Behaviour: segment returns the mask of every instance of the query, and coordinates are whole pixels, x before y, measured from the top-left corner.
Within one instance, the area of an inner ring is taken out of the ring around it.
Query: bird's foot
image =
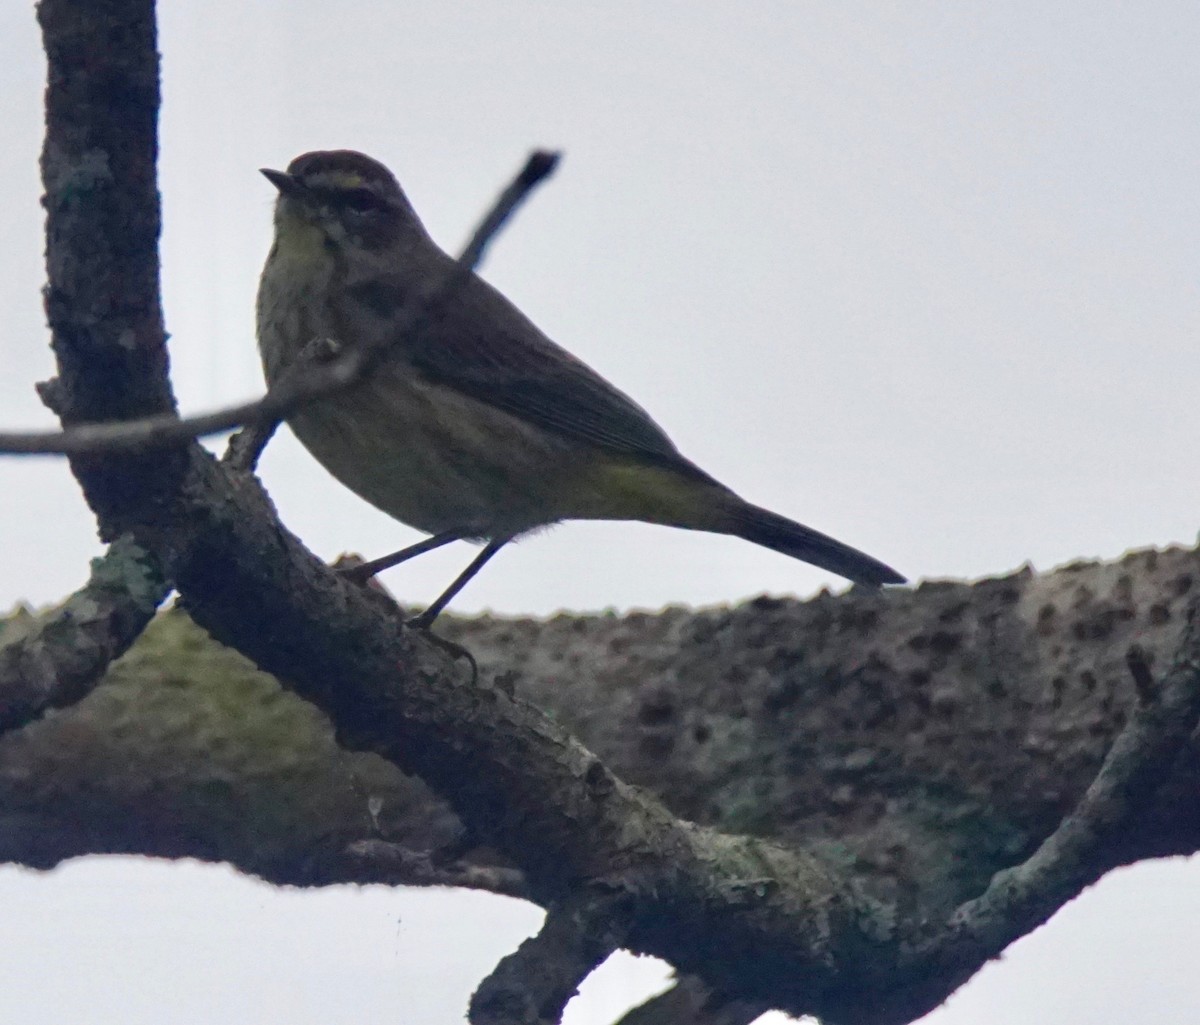
[[[470,665],[472,675],[471,683],[472,687],[478,682],[479,672],[476,660],[471,652],[463,646],[434,634],[430,628],[434,617],[428,617],[426,612],[407,620],[405,625],[411,628],[420,630],[429,641],[455,658],[465,659]]]

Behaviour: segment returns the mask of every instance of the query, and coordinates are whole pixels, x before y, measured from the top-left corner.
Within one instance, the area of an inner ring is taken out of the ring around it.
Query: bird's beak
[[[297,177],[286,172],[265,168],[259,170],[277,189],[282,196],[297,196],[304,192],[304,186]]]

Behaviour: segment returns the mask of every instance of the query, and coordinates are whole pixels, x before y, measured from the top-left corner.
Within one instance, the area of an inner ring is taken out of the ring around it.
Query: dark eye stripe
[[[336,188],[325,186],[310,186],[309,191],[323,203],[336,208],[344,208],[363,213],[381,211],[387,208],[387,202],[370,188]]]
[[[348,190],[342,190],[335,201],[355,211],[366,212],[382,209],[385,205],[375,192],[366,188],[356,188]]]

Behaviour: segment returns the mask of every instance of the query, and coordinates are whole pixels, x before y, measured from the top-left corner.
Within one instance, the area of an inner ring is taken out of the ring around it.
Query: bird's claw
[[[452,657],[465,659],[470,664],[472,675],[471,683],[473,687],[478,681],[479,672],[476,660],[470,651],[461,645],[434,634],[431,629],[432,620],[427,620],[425,613],[406,620],[406,626],[421,631],[426,638],[436,646],[449,653]]]

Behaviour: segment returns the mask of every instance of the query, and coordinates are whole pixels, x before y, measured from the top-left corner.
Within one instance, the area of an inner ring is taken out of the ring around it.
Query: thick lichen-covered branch
[[[169,591],[155,560],[127,536],[115,541],[104,556],[93,561],[90,581],[59,607],[22,623],[10,622],[0,636],[0,733],[25,725],[51,708],[64,707],[81,699],[99,682],[113,660],[123,654],[140,635]]]
[[[880,607],[822,596],[809,603],[765,600],[730,609],[530,620],[458,619],[446,628],[480,657],[483,676],[550,710],[625,779],[653,789],[677,815],[820,852],[895,911],[896,965],[905,921],[936,919],[983,892],[995,872],[1020,863],[1077,805],[1138,700],[1124,657],[1136,636],[1160,681],[1182,636],[1191,577],[1200,562],[1194,551],[1172,550],[975,585],[938,585]],[[388,877],[384,857],[357,876],[337,852],[373,838],[454,859],[477,844],[447,804],[379,759],[340,751],[322,719],[240,658],[210,642],[177,612],[159,622],[116,668],[109,684],[70,712],[22,732],[0,747],[0,780],[36,777],[57,791],[37,803],[48,818],[19,818],[8,857],[72,835],[70,824],[90,806],[108,823],[129,822],[149,852],[230,858],[248,870],[293,883]],[[1101,866],[1200,847],[1196,750],[1188,748],[1157,781],[1136,828],[1110,838],[1092,863]],[[95,849],[94,822],[84,818],[68,854]],[[23,793],[0,788],[0,810],[11,817]],[[1091,685],[1068,688],[1058,682],[1072,665]],[[879,652],[868,676],[860,656],[865,643]],[[206,835],[214,846],[206,852],[180,842]],[[937,691],[943,714],[930,714],[927,687]],[[165,814],[193,816],[164,830]],[[512,865],[484,860],[483,867],[512,873]],[[898,662],[883,664],[886,650],[902,652]],[[127,809],[118,820],[104,812],[118,804]]]

